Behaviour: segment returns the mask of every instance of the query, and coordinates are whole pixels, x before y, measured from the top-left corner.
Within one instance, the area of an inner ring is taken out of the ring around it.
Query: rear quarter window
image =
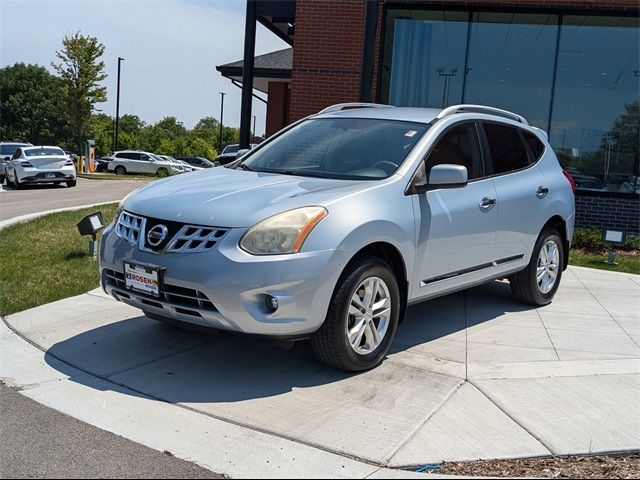
[[[545,148],[544,144],[538,137],[531,133],[526,131],[522,131],[523,136],[533,156],[534,161],[538,161],[542,156],[544,152]]]

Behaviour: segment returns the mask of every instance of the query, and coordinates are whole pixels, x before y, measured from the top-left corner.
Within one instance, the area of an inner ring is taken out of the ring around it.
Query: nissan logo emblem
[[[151,228],[147,233],[147,243],[153,247],[157,247],[164,241],[167,236],[168,232],[168,228],[162,224],[158,224]]]

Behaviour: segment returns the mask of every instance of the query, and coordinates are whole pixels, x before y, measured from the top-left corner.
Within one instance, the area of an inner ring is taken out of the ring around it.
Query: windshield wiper
[[[246,171],[255,171],[247,165],[243,163],[241,163],[235,168],[239,168],[242,169]]]
[[[299,171],[291,170],[270,170],[266,173],[272,173],[293,176],[299,176],[319,178],[328,179],[332,177],[314,172]]]

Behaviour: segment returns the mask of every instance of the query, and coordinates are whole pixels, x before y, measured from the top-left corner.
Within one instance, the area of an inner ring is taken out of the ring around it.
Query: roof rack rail
[[[479,113],[483,113],[505,117],[516,121],[525,125],[529,125],[526,119],[522,116],[512,112],[498,108],[480,105],[468,104],[463,104],[459,105],[455,105],[448,107],[441,111],[439,115],[436,117],[438,120],[450,115],[467,111],[471,111]]]
[[[372,103],[356,102],[351,103],[346,103],[336,104],[328,107],[324,109],[319,112],[320,114],[346,110],[360,108],[391,108],[394,106],[381,104]]]

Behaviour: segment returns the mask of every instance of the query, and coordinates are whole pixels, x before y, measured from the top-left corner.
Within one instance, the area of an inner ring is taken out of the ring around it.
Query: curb
[[[0,230],[1,230],[14,225],[24,223],[50,214],[62,212],[82,210],[82,209],[95,207],[105,205],[119,203],[119,201],[107,201],[96,203],[83,205],[70,207],[66,207],[38,212],[19,216],[6,220],[0,221]]]

